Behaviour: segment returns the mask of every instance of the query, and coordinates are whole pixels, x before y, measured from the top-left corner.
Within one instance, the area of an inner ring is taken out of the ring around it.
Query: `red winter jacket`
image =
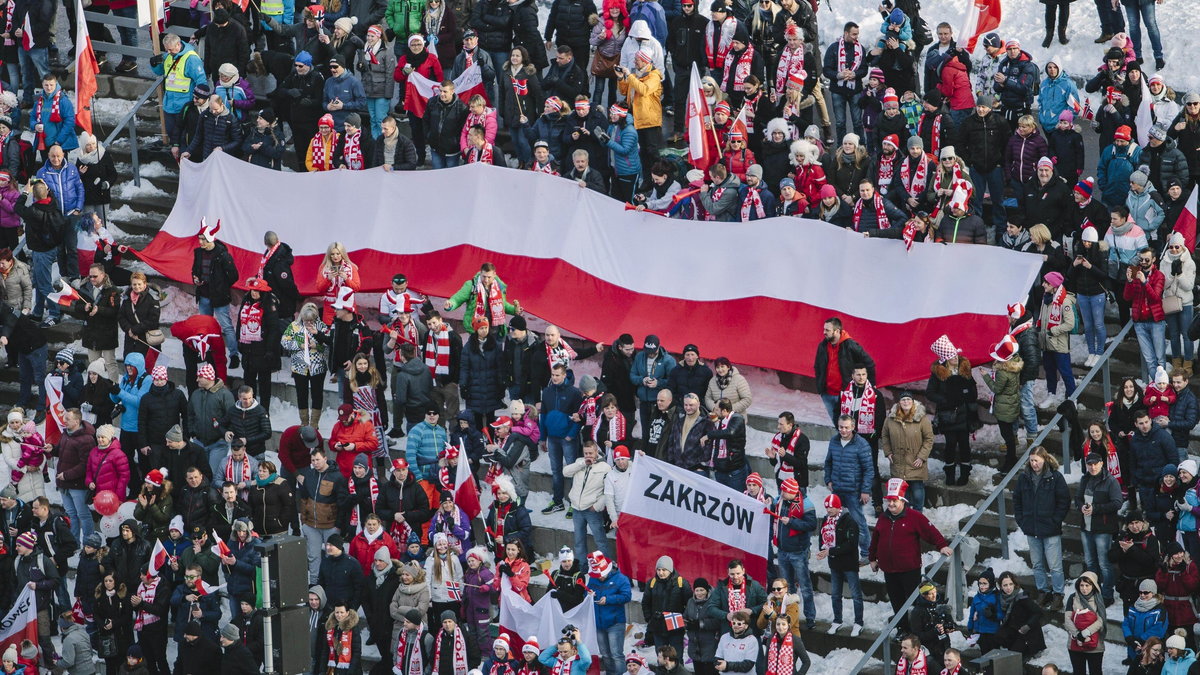
[[[372,543],[367,540],[365,530],[354,537],[350,544],[350,555],[358,561],[362,568],[364,575],[370,575],[373,561],[377,550],[384,547],[388,550],[391,558],[397,561],[400,557],[400,553],[395,541],[388,532],[382,531]]]
[[[311,451],[302,441],[300,435],[300,425],[289,427],[282,432],[279,440],[278,451],[281,464],[290,474],[296,474],[299,470],[309,467],[311,462]],[[316,433],[318,448],[324,441],[318,429]]]
[[[878,563],[880,570],[886,573],[911,571],[921,569],[921,544],[922,540],[939,549],[947,546],[947,542],[938,530],[932,525],[924,514],[911,508],[906,507],[898,517],[893,517],[886,511],[879,517],[875,528],[872,532],[869,554],[869,560]],[[885,555],[878,555],[881,550]]]
[[[1156,573],[1155,578],[1159,591],[1164,597],[1163,603],[1169,618],[1169,624],[1173,626],[1190,626],[1199,620],[1194,610],[1190,599],[1200,588],[1200,573],[1195,562],[1189,562],[1183,567],[1169,566],[1165,569],[1160,567]]]
[[[753,152],[748,149],[744,148],[740,151],[730,150],[726,151],[722,159],[722,164],[742,182],[746,182],[746,173],[750,166],[755,164],[756,160]]]
[[[339,421],[333,425],[328,443],[329,448],[336,456],[338,467],[347,480],[351,480],[354,459],[357,454],[364,453],[370,458],[378,447],[379,442],[375,432],[375,428],[370,422],[358,417],[352,424],[348,426]],[[342,450],[337,447],[339,443],[354,444],[354,448],[350,450]]]
[[[1127,283],[1123,292],[1124,298],[1131,302],[1131,316],[1134,321],[1162,321],[1166,318],[1163,309],[1162,300],[1165,282],[1165,277],[1159,269],[1153,268],[1145,283],[1133,282]]]
[[[818,164],[797,166],[794,176],[795,188],[807,201],[802,210],[806,210],[810,206],[816,204],[820,201],[820,190],[827,182],[823,167]],[[778,192],[778,186],[774,186],[774,191]]]
[[[970,77],[964,64],[956,58],[949,58],[942,67],[938,89],[946,98],[951,110],[961,110],[973,108],[975,104]]]
[[[106,452],[98,447],[94,447],[89,454],[86,481],[90,484],[94,483],[96,493],[106,490],[112,490],[120,500],[124,501],[127,495],[126,490],[130,475],[129,464],[118,439],[113,438]]]

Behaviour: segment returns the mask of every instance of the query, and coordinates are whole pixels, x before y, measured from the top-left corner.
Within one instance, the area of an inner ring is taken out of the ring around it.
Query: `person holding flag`
[[[152,672],[163,673],[169,672],[169,665],[167,661],[167,638],[168,614],[172,598],[170,584],[164,582],[152,562],[143,566],[143,571],[135,593],[130,598],[130,604],[134,612],[134,631]],[[182,632],[178,627],[186,622],[177,621],[176,640],[182,640]],[[187,587],[181,585],[175,593]],[[215,631],[215,618],[213,624]]]
[[[184,583],[175,588],[170,598],[170,606],[174,616],[179,617],[175,622],[175,638],[177,642],[184,642],[184,631],[190,620],[200,622],[204,637],[215,640],[217,635],[218,622],[221,616],[218,591],[225,586],[212,586],[203,581],[201,565],[192,563],[185,568]],[[148,611],[154,607],[154,597],[150,600],[152,606]],[[166,617],[164,608],[162,616]]]

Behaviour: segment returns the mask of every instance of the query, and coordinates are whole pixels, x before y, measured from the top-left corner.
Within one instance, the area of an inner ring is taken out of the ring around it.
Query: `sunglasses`
[[[786,587],[772,587],[772,591],[778,592],[782,592],[787,590]]]
[[[1140,590],[1139,595],[1143,595],[1147,596],[1149,595],[1153,595],[1153,593],[1149,591],[1141,591]]]

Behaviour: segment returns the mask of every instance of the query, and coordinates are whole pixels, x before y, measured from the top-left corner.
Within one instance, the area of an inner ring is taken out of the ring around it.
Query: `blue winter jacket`
[[[407,445],[409,455],[407,459],[411,462],[415,460],[418,465],[431,465],[437,463],[438,453],[444,448],[448,438],[445,428],[439,425],[432,425],[424,421],[410,428]]]
[[[74,163],[64,160],[62,168],[54,169],[47,160],[43,167],[37,171],[36,176],[45,182],[58,200],[64,214],[77,210],[81,210],[84,204],[84,192],[81,177]]]
[[[647,372],[647,360],[645,350],[640,351],[635,355],[630,374],[630,380],[637,388],[637,396],[640,401],[649,402],[654,402],[659,391],[668,388],[667,378],[678,362],[660,346],[659,355],[654,365],[653,372]],[[658,387],[652,389],[643,385],[643,380],[646,376],[657,380]]]
[[[1102,151],[1097,169],[1096,182],[1096,187],[1102,191],[1102,197],[1105,204],[1114,205],[1124,204],[1129,190],[1129,177],[1140,163],[1141,149],[1136,143],[1132,143],[1119,152],[1115,144],[1107,145]]]
[[[1176,527],[1179,532],[1197,532],[1197,513],[1200,512],[1200,493],[1198,493],[1195,484],[1183,493],[1183,500],[1187,503],[1189,508],[1186,510],[1180,510]]]
[[[76,116],[73,104],[64,91],[59,98],[59,109],[61,121],[57,122],[50,121],[53,111],[53,97],[47,98],[42,102],[43,97],[39,94],[30,113],[29,123],[32,130],[40,121],[45,133],[45,144],[47,148],[53,145],[60,145],[65,152],[79,147],[78,140],[75,131],[75,124]],[[38,102],[42,101],[41,119],[32,119],[37,111]]]
[[[1130,638],[1143,643],[1150,637],[1165,638],[1168,628],[1168,616],[1161,602],[1154,608],[1147,611],[1139,611],[1135,608],[1131,608],[1122,623],[1124,637],[1128,640]],[[1135,651],[1130,645],[1127,649],[1127,653],[1130,658],[1135,658]]]
[[[593,594],[597,631],[604,631],[615,625],[624,625],[627,620],[625,605],[632,600],[631,583],[628,577],[615,568],[615,563],[607,578],[603,580],[593,577],[589,577],[587,587]],[[602,597],[606,599],[604,604],[598,603]]]
[[[977,593],[971,598],[968,623],[968,634],[993,634],[998,632],[1003,616],[1000,593],[996,590],[992,590],[986,593]]]
[[[574,437],[578,433],[579,424],[571,420],[571,415],[577,413],[583,401],[581,391],[565,381],[559,385],[549,384],[543,389],[541,397],[542,406],[539,418],[539,428],[542,439]]]
[[[1178,392],[1176,402],[1170,407],[1168,428],[1177,446],[1187,448],[1189,440],[1190,432],[1200,421],[1200,404],[1194,392],[1189,388],[1185,388],[1182,392]]]
[[[908,46],[907,42],[913,40],[913,31],[911,19],[906,15],[899,31],[899,48],[903,51],[908,51]],[[880,31],[881,35],[876,44],[877,47],[884,47],[884,38],[886,37],[890,23],[886,18],[880,26]]]
[[[175,91],[166,91],[162,107],[166,113],[179,113],[192,102],[192,91],[179,92]],[[193,87],[207,81],[202,58],[198,55],[194,58],[186,58],[183,67],[183,75],[191,81]],[[173,65],[180,58],[184,58],[188,52],[195,52],[194,47],[184,40],[181,52],[175,57],[169,57]],[[151,68],[156,75],[163,75],[165,71],[165,64],[161,63]],[[291,23],[290,19],[287,23]]]
[[[1187,649],[1177,658],[1167,657],[1160,672],[1160,675],[1188,675],[1191,666],[1196,663],[1197,659],[1195,652],[1191,649]]]
[[[354,112],[362,114],[366,112],[367,101],[364,89],[360,79],[343,70],[343,75],[339,77],[331,77],[325,80],[323,91],[323,103],[329,113],[334,118],[336,129],[340,134],[343,129],[343,123],[349,113]],[[327,106],[335,98],[340,99],[344,106],[340,109],[335,111],[329,111]]]
[[[996,82],[993,87],[1002,104],[1006,107],[1017,109],[1030,106],[1033,101],[1033,90],[1037,83],[1038,70],[1029,53],[1023,50],[1015,60],[1007,56],[1001,60],[997,71],[1007,77],[1003,83]]]
[[[610,124],[607,131],[609,138],[606,144],[611,153],[611,163],[617,176],[624,176],[641,175],[642,167],[640,158],[637,131],[628,123],[621,126]],[[647,2],[639,2],[634,5],[652,4]]]
[[[840,495],[870,493],[874,472],[870,446],[863,437],[856,433],[844,447],[840,438],[830,439],[824,469],[824,478],[826,483],[832,486],[832,491]]]
[[[802,500],[803,518],[797,518],[789,515],[789,521],[786,525],[774,520],[773,527],[778,528],[778,543],[779,551],[785,553],[807,553],[811,545],[811,535],[818,525],[814,506],[808,496],[804,494]],[[790,512],[795,502],[778,497],[772,506],[773,512],[786,514]]]
[[[122,376],[116,393],[110,395],[111,400],[124,406],[125,411],[121,416],[120,426],[122,431],[135,432],[139,431],[138,424],[140,403],[145,394],[149,391],[152,385],[152,381],[149,374],[145,372],[145,365],[144,354],[134,352],[126,355],[124,361],[124,366],[135,368],[135,375],[131,378],[127,372]]]
[[[1136,429],[1129,435],[1129,453],[1135,469],[1134,477],[1137,487],[1151,488],[1157,485],[1163,466],[1170,464],[1176,464],[1186,458],[1186,446],[1181,454],[1167,429],[1154,425],[1147,435]]]
[[[570,667],[569,675],[586,675],[591,665],[591,655],[584,641],[578,641],[576,645],[578,652],[578,658],[573,661]],[[544,647],[539,656],[539,661],[544,665],[548,667],[553,667],[557,659],[557,644],[552,644]]]
[[[654,39],[661,45],[665,46],[667,42],[668,30],[666,13],[664,7],[655,0],[635,1],[629,8],[629,25],[640,19],[645,20]]]
[[[230,595],[236,598],[243,594],[253,594],[255,585],[257,571],[261,565],[261,554],[257,549],[255,544],[261,541],[251,535],[246,543],[237,542],[235,538],[228,542],[231,554],[237,560],[233,565],[225,566],[224,570]]]
[[[1138,225],[1146,233],[1148,238],[1156,234],[1165,216],[1162,206],[1155,199],[1153,195],[1156,191],[1151,184],[1147,184],[1145,189],[1140,195],[1130,189],[1126,198],[1125,205],[1129,208],[1131,216]]]
[[[1052,130],[1058,124],[1058,118],[1062,111],[1069,108],[1069,98],[1073,95],[1082,105],[1082,100],[1077,85],[1060,66],[1060,74],[1055,78],[1047,77],[1041,83],[1038,98],[1039,110],[1038,115],[1040,124],[1044,130]]]

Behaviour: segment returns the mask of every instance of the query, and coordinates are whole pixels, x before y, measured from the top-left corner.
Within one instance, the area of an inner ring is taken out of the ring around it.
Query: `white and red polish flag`
[[[76,70],[75,74],[76,96],[76,124],[90,134],[92,131],[92,100],[97,91],[97,75],[100,71],[99,63],[93,49],[86,21],[78,22],[76,41]],[[82,0],[75,0],[75,16],[83,17],[84,8]]]
[[[482,511],[477,484],[472,473],[465,449],[460,440],[459,449],[459,460],[456,470],[454,493],[454,502],[467,516],[468,520],[474,520]]]
[[[1179,232],[1184,236],[1185,244],[1189,251],[1194,251],[1196,246],[1198,203],[1198,192],[1200,186],[1195,186],[1191,193],[1173,228],[1173,232]]]
[[[151,576],[158,576],[162,566],[166,564],[170,557],[161,539],[156,540],[156,541],[150,557],[148,571]]]
[[[901,240],[867,239],[826,222],[792,218],[736,223],[678,221],[626,210],[623,203],[573,184],[500,167],[475,165],[400,175],[379,170],[293,174],[270,171],[218,153],[201,163],[182,162],[178,199],[158,235],[138,256],[165,277],[190,284],[197,222],[203,216],[223,218],[222,239],[240,270],[255,269],[262,257],[262,222],[292,222],[279,233],[294,251],[293,273],[303,295],[319,295],[316,284],[331,225],[338,227],[360,272],[362,293],[390,289],[393,269],[405,269],[421,294],[450,297],[488,261],[495,263],[512,299],[518,299],[527,312],[584,338],[608,342],[615,326],[652,327],[668,350],[688,344],[729,357],[734,363],[812,376],[824,320],[836,315],[877,364],[876,387],[928,378],[931,344],[947,332],[966,358],[983,362],[997,339],[1008,331],[1007,305],[1028,295],[1041,266],[1041,257],[987,246],[915,246],[908,252]],[[261,185],[258,199],[214,202],[230,185]],[[421,226],[409,228],[404,237],[389,236],[387,214],[397,212]],[[634,240],[640,250],[673,251],[652,261],[628,253]],[[796,261],[814,257],[840,263],[797,268]],[[359,194],[355,200],[328,200],[328,194]],[[712,256],[711,241],[721,241],[723,256]],[[746,261],[756,272],[751,274],[728,260]],[[620,309],[617,313],[592,311],[597,306]],[[681,227],[693,235],[680,242]],[[512,199],[513,194],[534,195],[531,199]]]
[[[967,11],[963,27],[959,34],[958,44],[965,44],[968,52],[973,52],[979,37],[985,33],[993,30],[1000,25],[1002,13],[1001,0],[973,0]]]
[[[218,534],[214,531],[212,535],[214,543],[210,546],[211,550],[217,557],[222,558],[232,555],[231,549],[228,546]]]
[[[585,594],[584,601],[570,610],[563,611],[560,604],[548,593],[543,595],[537,603],[531,604],[511,589],[509,578],[501,575],[501,589],[499,623],[499,631],[508,636],[511,650],[514,654],[520,654],[523,646],[529,637],[536,637],[541,648],[555,645],[562,634],[562,629],[568,625],[572,625],[579,629],[580,637],[591,659],[588,675],[600,675],[600,658],[595,620],[594,600],[591,593]]]
[[[441,83],[433,81],[414,71],[408,76],[405,105],[409,113],[423,117],[429,98],[439,95]],[[458,77],[453,80],[456,94],[464,103],[468,103],[471,97],[476,94],[483,96],[487,101],[488,97],[486,88],[483,83],[480,66],[476,63],[462,72]]]
[[[19,652],[21,643],[25,640],[29,640],[35,645],[39,645],[37,625],[37,608],[35,591],[25,586],[21,590],[14,603],[0,620],[0,651],[6,650],[8,646],[13,645]]]
[[[654,573],[659,556],[670,555],[679,574],[688,579],[699,577],[718,579],[726,576],[729,559],[743,559],[748,575],[765,583],[770,535],[770,515],[758,500],[701,475],[643,455],[634,462],[628,495],[617,523],[618,564],[622,572],[631,578],[650,578]]]
[[[706,139],[714,131],[705,128],[705,123],[710,123],[712,118],[697,66],[693,62],[690,79],[685,116],[685,125],[690,163],[702,171],[707,171],[708,167],[717,162],[719,158],[713,155]]]
[[[44,378],[43,389],[47,414],[45,420],[45,426],[44,441],[49,444],[56,444],[61,440],[62,431],[65,427],[65,408],[63,398],[63,377],[55,373],[50,373]]]

